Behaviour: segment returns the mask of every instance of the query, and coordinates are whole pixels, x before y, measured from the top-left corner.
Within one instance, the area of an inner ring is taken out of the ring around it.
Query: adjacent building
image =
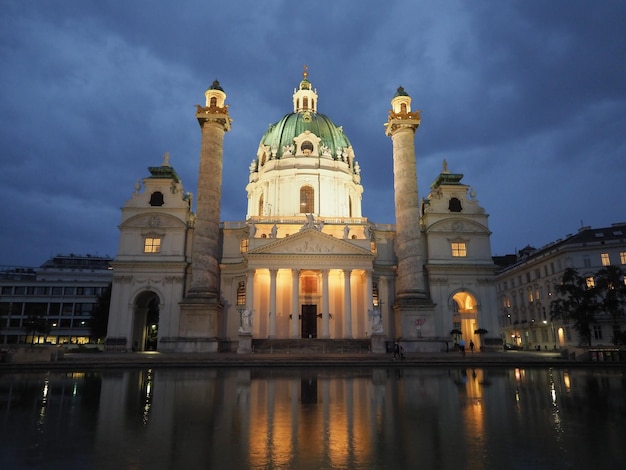
[[[503,337],[503,342],[512,347],[527,349],[555,349],[580,345],[580,339],[571,324],[551,321],[550,314],[550,303],[556,296],[556,286],[561,283],[564,271],[568,268],[574,268],[592,284],[596,273],[605,266],[614,265],[626,268],[626,223],[616,223],[609,227],[593,228],[588,226],[582,227],[577,232],[538,249],[527,247],[519,251],[518,256],[496,258],[496,262],[504,266],[497,276],[497,286],[499,302],[499,320]],[[592,326],[592,344],[597,345],[610,345],[613,334],[612,320],[608,314],[601,314]],[[620,328],[626,330],[626,318]]]
[[[216,80],[205,94],[205,106],[197,106],[196,116],[202,133],[196,207],[166,155],[161,166],[149,167],[149,176],[137,183],[134,193],[122,208],[119,247],[115,260],[107,348],[122,350],[145,350],[156,341],[158,351],[249,351],[252,339],[358,339],[370,341],[373,352],[383,352],[387,340],[400,340],[406,351],[442,351],[462,337],[480,347],[500,344],[494,262],[491,257],[488,216],[477,200],[475,191],[462,182],[463,175],[450,172],[446,161],[423,198],[418,196],[415,133],[421,122],[420,112],[411,110],[411,98],[401,87],[393,98],[384,131],[392,142],[389,158],[393,160],[396,226],[370,221],[362,211],[362,167],[356,150],[342,128],[318,110],[318,95],[305,73],[292,96],[292,110],[270,126],[260,140],[254,159],[247,168],[247,212],[241,221],[220,221],[223,152],[223,140],[231,125],[225,91]]]
[[[27,343],[38,344],[84,344],[90,342],[92,314],[100,297],[110,286],[113,274],[110,268],[111,257],[71,255],[56,255],[37,268],[3,267],[0,271],[0,343],[5,344]]]

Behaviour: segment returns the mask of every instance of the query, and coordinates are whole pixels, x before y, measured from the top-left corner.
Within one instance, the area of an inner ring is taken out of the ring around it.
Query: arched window
[[[310,186],[306,185],[301,188],[300,193],[300,213],[314,213],[314,189]]]
[[[351,196],[349,196],[348,204],[349,212],[349,217],[351,217],[353,216],[352,201]]]
[[[164,204],[164,197],[162,193],[158,191],[155,191],[155,192],[151,194],[150,201],[151,202],[149,202],[151,206],[163,206]]]
[[[215,97],[211,97],[210,100],[210,107],[217,107],[217,98]]]
[[[260,216],[264,215],[263,211],[264,203],[264,197],[262,193],[260,197],[259,196],[258,207],[258,215]]]
[[[405,113],[407,112],[407,108],[406,103],[401,103],[401,113]]]
[[[309,98],[305,97],[303,99],[303,109],[306,110],[308,109],[308,99]]]
[[[454,197],[451,197],[449,201],[449,205],[448,210],[451,212],[462,212],[462,207],[461,202],[458,198]]]
[[[303,141],[301,145],[301,149],[302,153],[306,155],[310,155],[313,152],[314,148],[312,142],[308,141]]]

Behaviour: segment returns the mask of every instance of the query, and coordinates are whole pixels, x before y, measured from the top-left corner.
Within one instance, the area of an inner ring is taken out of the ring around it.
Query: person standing
[[[471,353],[475,352],[474,351],[475,346],[472,340],[471,339],[469,345]]]
[[[459,349],[461,353],[462,357],[465,357],[465,348],[466,344],[464,339],[462,337],[459,341]]]

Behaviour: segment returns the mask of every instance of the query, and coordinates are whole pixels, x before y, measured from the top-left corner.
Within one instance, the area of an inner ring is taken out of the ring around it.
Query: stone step
[[[315,338],[311,339],[252,339],[252,346],[253,352],[261,353],[266,352],[305,352],[328,353],[357,352],[369,352],[371,347],[371,343],[370,339],[320,339]]]

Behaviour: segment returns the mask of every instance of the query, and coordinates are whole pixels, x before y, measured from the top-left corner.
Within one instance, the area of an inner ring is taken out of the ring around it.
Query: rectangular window
[[[246,286],[245,281],[241,281],[238,283],[237,294],[237,305],[240,306],[245,306],[246,302]]]
[[[626,264],[626,252],[620,252],[620,260],[621,264]]]
[[[245,238],[241,240],[240,245],[240,251],[241,253],[245,253],[248,251],[249,245],[249,239],[247,238]]]
[[[378,283],[373,281],[372,286],[372,302],[374,307],[378,307],[379,305],[379,298]]]
[[[144,247],[144,253],[159,253],[160,251],[161,239],[159,238],[146,237]]]
[[[583,258],[583,266],[586,267],[590,267],[591,265],[591,261],[589,256],[588,255],[584,255]]]
[[[608,253],[601,253],[601,261],[603,266],[609,266],[610,264],[610,258]]]
[[[53,287],[52,290],[52,295],[55,296],[61,296],[63,293],[63,288],[61,287]]]
[[[593,333],[594,339],[598,340],[602,340],[602,329],[601,325],[595,324],[593,326]]]
[[[452,256],[455,257],[465,257],[467,256],[466,245],[464,242],[452,242],[451,244],[452,252]]]
[[[12,286],[2,286],[2,288],[0,292],[1,295],[11,295],[12,293]]]

